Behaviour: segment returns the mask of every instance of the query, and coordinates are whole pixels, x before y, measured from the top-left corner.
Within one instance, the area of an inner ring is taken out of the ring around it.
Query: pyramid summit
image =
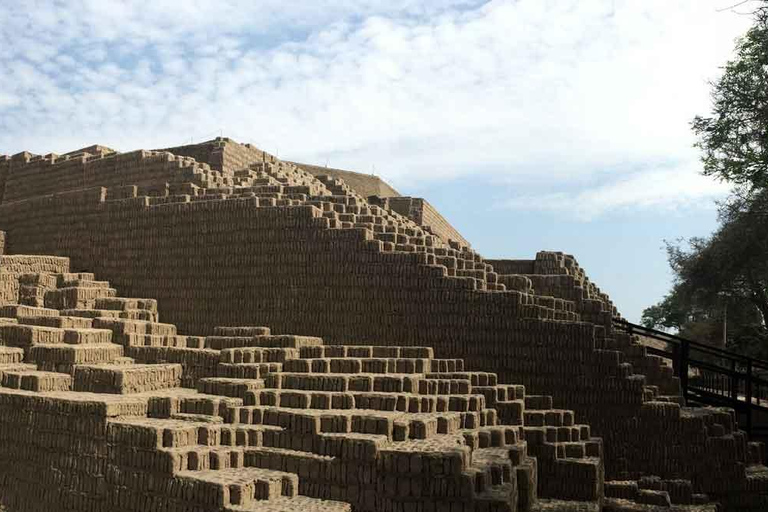
[[[733,409],[685,406],[679,375],[658,356],[650,355],[638,338],[617,328],[621,314],[571,254],[542,250],[532,259],[485,259],[426,199],[403,196],[375,176],[285,161],[251,146],[222,137],[197,145],[122,153],[97,145],[63,154],[0,156],[0,462],[0,503],[10,511],[64,510],[283,511],[568,511],[717,510],[764,510],[768,505],[768,476],[762,444],[748,440]]]

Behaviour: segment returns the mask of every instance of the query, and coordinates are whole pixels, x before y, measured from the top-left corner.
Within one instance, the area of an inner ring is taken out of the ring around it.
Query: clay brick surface
[[[48,472],[42,503],[64,502],[73,510],[141,510],[154,489],[166,489],[163,506],[175,509],[250,507],[249,497],[259,495],[279,505],[299,494],[354,504],[356,510],[459,509],[553,509],[561,500],[600,503],[604,470],[613,478],[636,480],[649,475],[690,482],[690,489],[726,499],[733,490],[743,491],[738,506],[759,510],[765,490],[761,447],[748,443],[728,411],[681,408],[678,381],[632,339],[613,333],[611,319],[618,314],[609,297],[590,281],[571,255],[541,251],[534,260],[485,260],[461,241],[446,240],[386,205],[368,201],[336,176],[316,176],[255,148],[220,137],[201,145],[121,154],[98,146],[61,156],[23,153],[0,159],[0,228],[8,232],[0,262],[0,341],[24,352],[6,352],[0,403],[8,395],[25,411],[35,411],[40,399],[54,404],[33,427],[37,412],[20,417],[10,410],[3,455],[22,462],[25,446],[42,459],[15,475],[14,508],[38,510],[20,497],[36,488],[33,467],[68,468],[70,452],[88,454],[66,482]],[[202,423],[199,445],[189,445],[181,431],[168,433],[170,446],[133,447],[132,442],[106,443],[107,415],[78,423],[68,411],[72,400],[151,420]],[[635,500],[687,499],[686,486],[638,490]],[[65,433],[44,442],[62,448],[55,457],[22,436],[30,430]],[[285,474],[242,481],[226,472],[243,466]],[[56,391],[70,377],[78,392]],[[91,436],[88,440],[71,437],[70,426]],[[139,402],[108,399],[127,392]]]

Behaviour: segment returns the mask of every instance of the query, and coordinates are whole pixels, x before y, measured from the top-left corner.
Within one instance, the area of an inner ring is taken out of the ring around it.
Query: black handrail
[[[652,338],[661,339],[658,337],[664,337],[663,341],[668,341],[680,343],[687,342],[690,346],[699,348],[703,350],[711,351],[729,358],[739,359],[745,362],[750,361],[759,366],[763,366],[768,370],[768,361],[763,360],[743,355],[684,338],[673,334],[632,323],[620,318],[613,318],[613,323],[627,326],[632,330]]]
[[[671,350],[667,350],[646,346],[646,352],[672,360],[675,375],[679,377],[682,394],[685,399],[713,405],[726,405],[746,415],[745,429],[749,434],[754,430],[763,430],[764,426],[753,425],[753,409],[759,409],[768,413],[768,361],[753,358],[691,340],[672,334],[638,325],[619,318],[613,318],[613,326],[631,335],[640,335],[667,343]],[[699,373],[698,377],[689,376],[689,368],[695,368]],[[756,375],[754,370],[766,370]]]

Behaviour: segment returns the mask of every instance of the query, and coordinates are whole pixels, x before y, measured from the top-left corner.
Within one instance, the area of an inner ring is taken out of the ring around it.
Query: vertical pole
[[[688,340],[684,340],[681,342],[680,353],[681,351],[680,360],[680,381],[683,398],[687,400],[688,396],[688,364],[690,347]]]
[[[747,363],[746,390],[746,396],[747,408],[746,412],[747,416],[747,434],[751,436],[752,426],[752,360],[748,358]]]
[[[681,349],[679,344],[675,343],[670,343],[672,350],[673,365],[674,375],[681,379]]]
[[[727,302],[724,303],[723,317],[723,321],[722,342],[722,348],[726,348],[727,336]]]
[[[736,375],[736,360],[732,358],[731,363],[731,370],[733,373],[730,380],[730,396],[732,400],[737,401],[738,399],[738,379]]]

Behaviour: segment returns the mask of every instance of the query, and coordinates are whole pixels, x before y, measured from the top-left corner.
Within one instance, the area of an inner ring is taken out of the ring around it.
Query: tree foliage
[[[647,308],[642,312],[641,324],[649,328],[653,328],[672,329],[680,332],[685,326],[695,320],[696,316],[689,304],[683,303],[681,295],[675,287],[671,292],[667,295],[657,304]]]
[[[702,150],[704,173],[750,189],[764,189],[768,183],[768,140],[765,135],[768,124],[768,7],[763,6],[754,11],[755,23],[737,43],[735,59],[726,63],[721,78],[712,85],[712,116],[695,116],[692,127],[699,140],[696,146]]]
[[[768,320],[768,228],[768,217],[762,212],[768,205],[764,191],[738,208],[731,203],[721,214],[722,223],[719,229],[709,238],[692,240],[688,252],[677,246],[669,246],[669,260],[677,279],[676,285],[685,302],[710,307],[718,302],[718,297],[748,302],[758,309],[764,321]]]
[[[733,194],[719,206],[719,227],[710,237],[690,239],[686,246],[680,242],[667,244],[668,259],[675,276],[673,289],[661,302],[644,310],[642,321],[646,326],[674,329],[686,334],[722,339],[722,329],[718,331],[727,313],[728,343],[749,352],[758,344],[763,348],[768,347],[768,183],[768,2],[764,0],[754,12],[754,23],[744,36],[737,41],[734,58],[723,66],[721,77],[712,84],[712,115],[695,117],[690,125],[697,138],[696,146],[702,151],[703,173],[733,184]]]
[[[728,343],[737,345],[743,334],[748,332],[751,339],[768,339],[768,332],[765,328],[768,315],[768,216],[760,212],[768,210],[768,191],[757,195],[750,202],[729,201],[729,207],[721,211],[721,225],[710,237],[689,239],[687,247],[680,241],[667,244],[668,259],[675,276],[673,289],[661,302],[644,310],[642,321],[645,326],[678,330],[681,335],[713,344],[722,344],[722,325],[727,315]]]

